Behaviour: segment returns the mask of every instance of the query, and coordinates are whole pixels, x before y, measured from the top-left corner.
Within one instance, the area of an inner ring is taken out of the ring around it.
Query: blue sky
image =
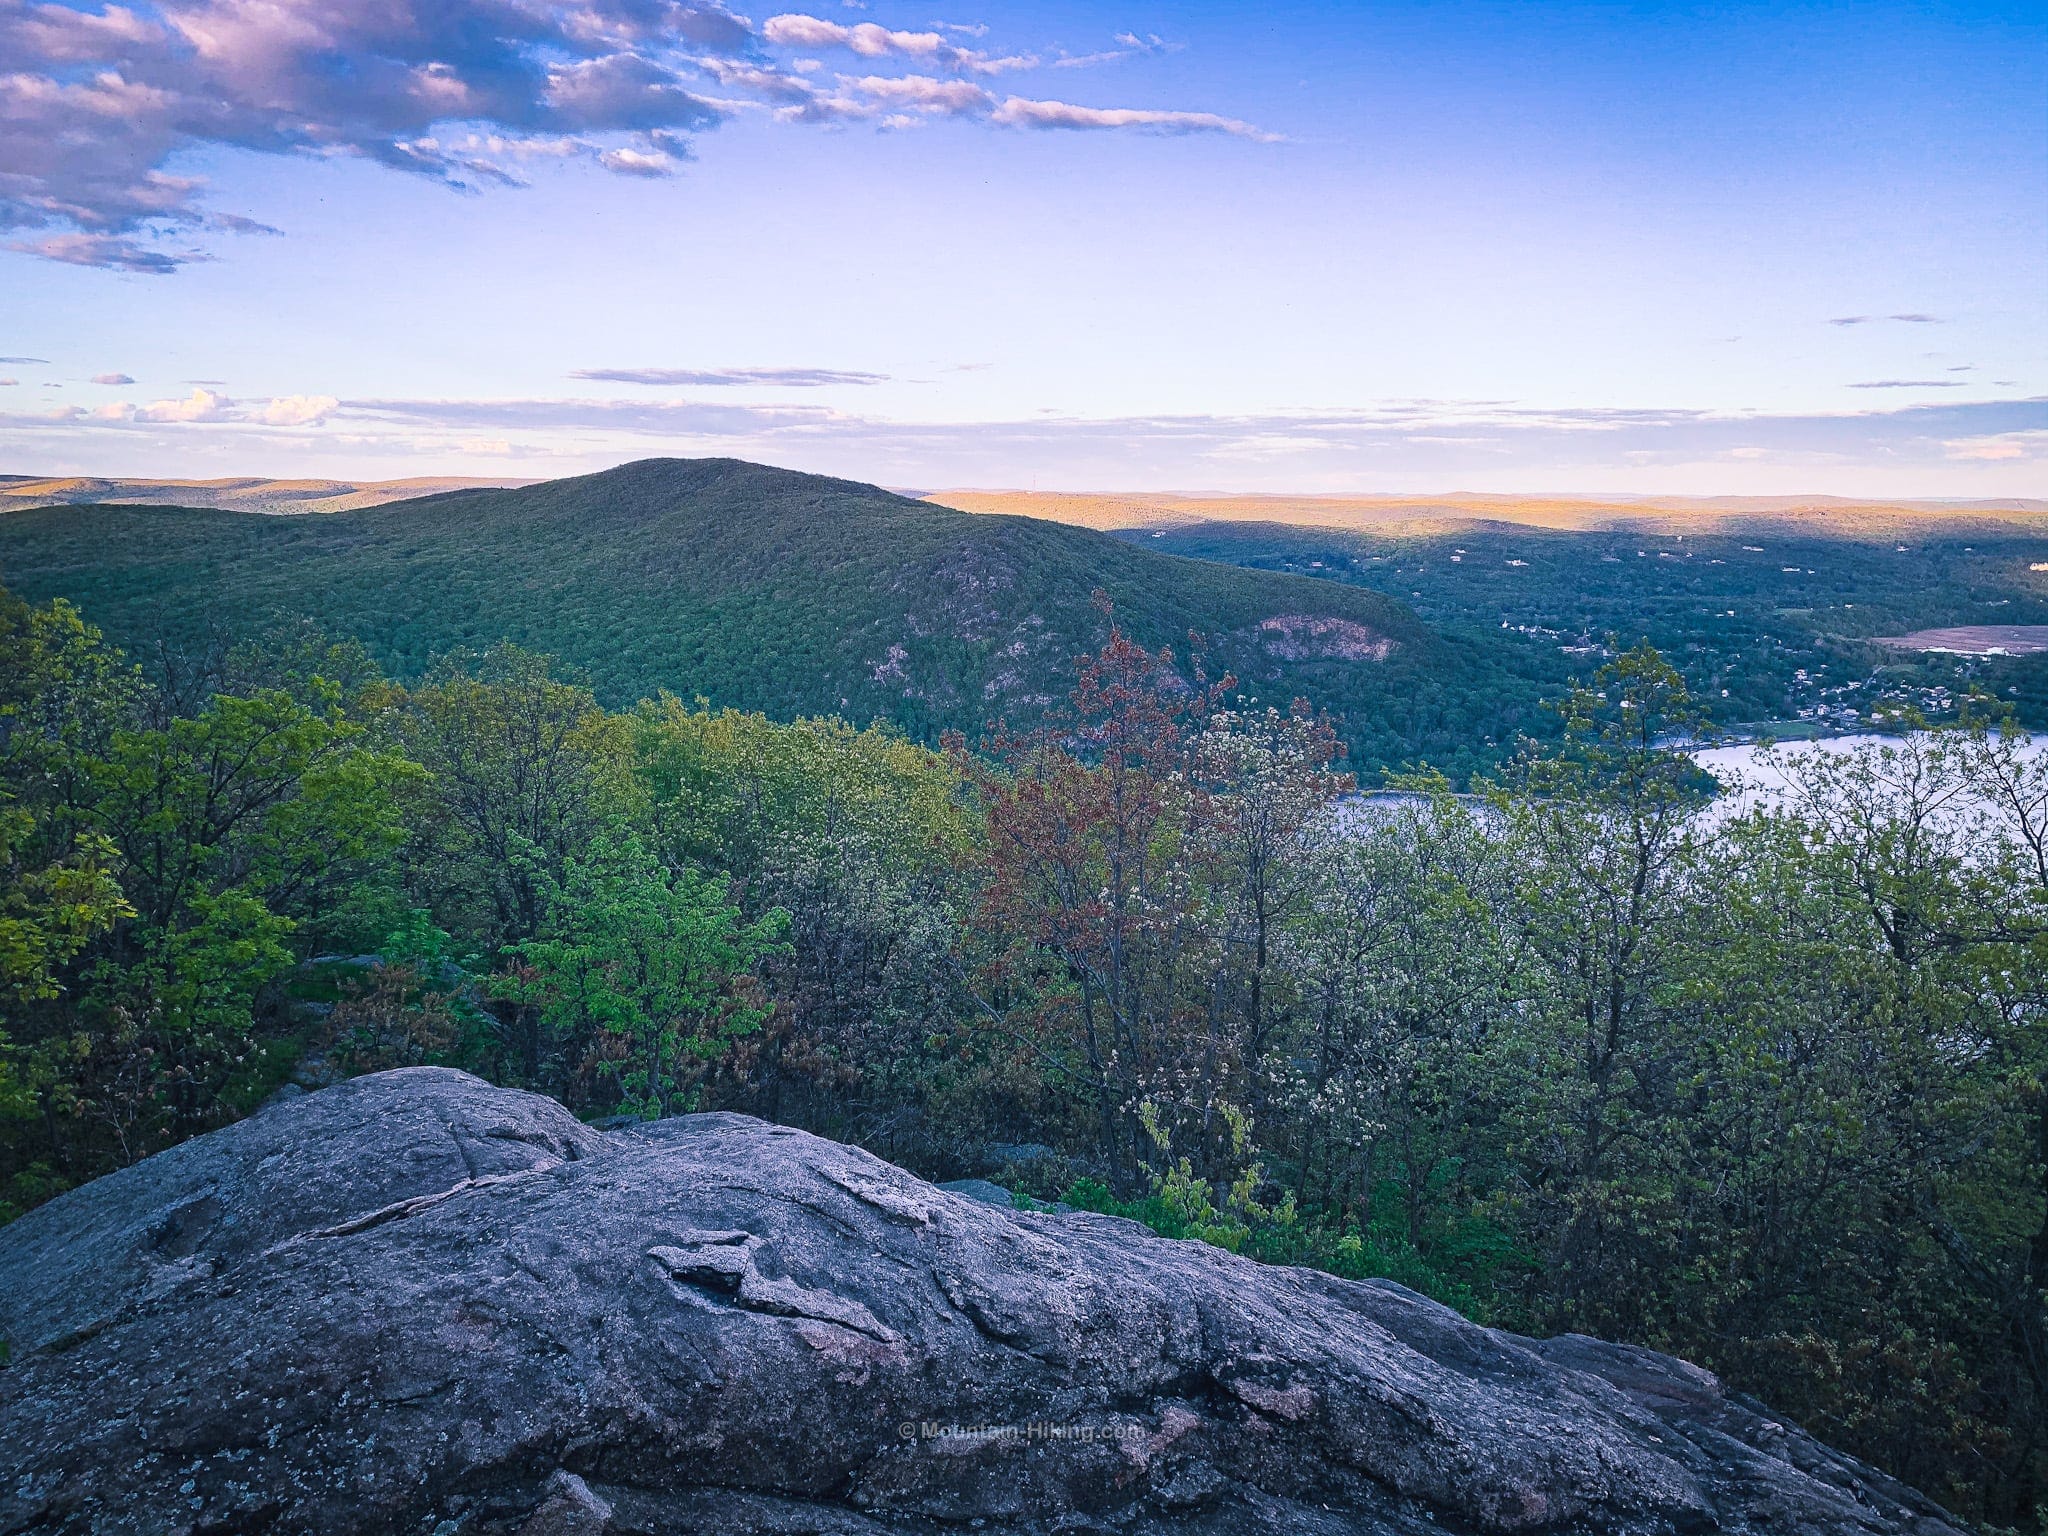
[[[1916,496],[2048,496],[2048,15],[2037,6],[983,6],[940,13],[876,1],[740,13],[689,0],[389,0],[370,27],[355,0],[186,0],[132,8],[0,3],[0,365],[0,468],[16,472],[190,475],[561,475],[656,453],[729,453],[898,485],[1065,489],[1797,492]]]

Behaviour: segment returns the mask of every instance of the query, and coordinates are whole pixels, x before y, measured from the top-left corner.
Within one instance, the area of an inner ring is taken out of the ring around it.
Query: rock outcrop
[[[414,1068],[310,1093],[72,1192],[0,1231],[0,1532],[413,1533],[430,1536],[734,1533],[1435,1533],[1955,1533],[1934,1506],[1674,1359],[1581,1337],[1534,1341],[1481,1328],[1399,1286],[1268,1267],[1092,1214],[1018,1213],[940,1191],[860,1151],[735,1115],[697,1115],[605,1135],[552,1104],[450,1071]]]

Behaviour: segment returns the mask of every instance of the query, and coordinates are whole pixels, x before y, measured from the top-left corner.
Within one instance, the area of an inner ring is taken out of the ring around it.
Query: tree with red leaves
[[[1233,714],[1223,707],[1235,679],[1184,678],[1170,649],[1152,652],[1124,634],[1103,602],[1111,630],[1100,651],[1080,658],[1068,708],[1029,732],[998,730],[979,759],[953,743],[960,770],[980,795],[988,835],[976,927],[985,945],[976,980],[984,1019],[1024,1046],[1088,1126],[1113,1189],[1126,1193],[1169,1150],[1216,1178],[1243,1137],[1228,1128],[1254,1100],[1273,926],[1287,900],[1281,846],[1341,784],[1327,769],[1339,749],[1329,724],[1305,714]]]

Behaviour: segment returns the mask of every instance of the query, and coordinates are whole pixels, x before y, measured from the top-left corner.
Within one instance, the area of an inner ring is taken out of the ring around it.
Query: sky
[[[165,476],[558,476],[655,455],[727,454],[901,487],[1252,492],[1619,492],[2048,497],[2048,9],[2036,4],[978,4],[940,11],[886,0],[740,12],[703,0],[0,0],[0,473]]]

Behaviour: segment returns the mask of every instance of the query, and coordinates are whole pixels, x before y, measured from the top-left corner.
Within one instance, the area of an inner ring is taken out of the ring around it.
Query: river
[[[1784,767],[1817,752],[1846,753],[1870,746],[1898,745],[1901,737],[1868,733],[1782,742],[1767,756],[1760,745],[1753,743],[1696,749],[1689,754],[1698,765],[1712,773],[1723,785],[1722,793],[1704,813],[1711,825],[1782,793],[1788,784]],[[1336,808],[1335,824],[1340,833],[1352,832],[1402,805],[1423,803],[1424,797],[1399,792],[1375,791],[1346,797]],[[2021,750],[2026,759],[2036,758],[2048,749],[2048,733],[2032,735]]]

